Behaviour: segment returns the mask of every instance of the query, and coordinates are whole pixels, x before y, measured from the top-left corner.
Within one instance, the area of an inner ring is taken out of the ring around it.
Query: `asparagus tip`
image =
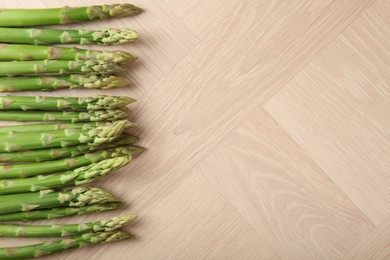
[[[112,233],[108,236],[101,242],[111,242],[124,240],[129,239],[134,237],[133,235],[120,231],[116,231],[118,232]]]
[[[113,61],[120,63],[130,63],[138,59],[138,57],[133,55],[128,52],[124,51],[115,51],[116,56],[117,56],[115,60]]]
[[[102,80],[101,88],[104,89],[111,89],[124,87],[130,84],[130,81],[125,78],[116,76],[108,76]]]
[[[133,98],[127,97],[126,98],[126,102],[128,102],[128,104],[136,102],[137,100]]]
[[[131,4],[116,4],[112,5],[109,5],[106,7],[110,8],[110,15],[112,16],[119,17],[135,15],[143,12],[144,10],[144,9]]]
[[[128,120],[123,120],[123,121],[125,124],[125,129],[129,128],[133,128],[137,126],[138,125],[134,122],[132,122]]]
[[[89,61],[84,61],[84,62],[86,66],[81,68],[82,72],[92,73],[105,74],[112,74],[117,73],[123,71],[123,69],[119,64],[112,62],[101,61],[91,60],[87,60]]]
[[[93,145],[100,145],[103,143],[109,142],[116,138],[120,136],[125,128],[126,124],[126,120],[121,120],[119,121],[114,121],[111,123],[106,124],[102,125],[90,130],[90,135],[95,137],[94,141],[90,144]]]
[[[94,110],[103,108],[108,109],[121,108],[129,104],[136,102],[136,100],[132,98],[125,96],[111,96],[101,95],[99,96],[84,98],[84,102],[89,103],[86,109]]]
[[[105,232],[91,233],[83,234],[82,236],[85,240],[89,241],[94,244],[101,243],[112,242],[119,241],[131,238],[133,237],[132,235],[125,233],[121,231],[107,231]]]
[[[101,221],[104,225],[104,230],[106,231],[110,231],[118,229],[134,221],[137,217],[137,215],[125,215],[121,216],[117,216],[106,220]],[[98,231],[100,230],[95,230],[95,232]]]
[[[90,205],[94,204],[112,202],[116,202],[117,200],[107,191],[99,188],[93,187],[79,187],[81,188],[76,188],[72,190],[72,193],[76,195],[77,200],[74,202],[75,206],[82,205]],[[69,205],[72,206],[72,204]]]
[[[123,44],[132,41],[137,40],[140,36],[140,34],[134,30],[130,29],[107,29],[103,30],[105,36],[101,38],[101,42],[104,44],[109,45],[114,45]]]
[[[144,147],[139,146],[135,145],[133,145],[129,147],[131,150],[131,154],[132,156],[136,156],[140,154],[146,150],[146,148]]]

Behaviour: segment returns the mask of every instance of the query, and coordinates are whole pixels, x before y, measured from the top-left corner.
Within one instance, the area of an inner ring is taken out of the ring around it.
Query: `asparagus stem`
[[[67,250],[75,248],[81,248],[89,245],[103,243],[119,241],[131,238],[131,236],[123,232],[119,231],[110,231],[108,232],[88,233],[83,235],[65,239],[27,246],[20,247],[4,248],[0,248],[0,259],[27,259],[40,257],[55,253],[61,252]]]
[[[95,31],[85,30],[42,29],[30,28],[0,28],[0,43],[32,44],[35,45],[58,44],[91,44],[114,45],[122,44],[133,41],[139,38],[140,36],[137,32],[131,29],[104,29]]]
[[[126,156],[132,156],[132,153],[135,151],[126,147],[119,147],[112,149],[104,150],[93,153],[89,153],[76,157],[72,158],[68,158],[51,161],[42,162],[38,163],[24,164],[6,164],[0,165],[0,179],[25,178],[34,176],[67,171],[79,168],[85,166],[98,163],[106,159],[119,157]],[[0,189],[1,187],[1,181],[0,183]]]
[[[98,127],[108,126],[112,126],[112,122],[83,122],[81,123],[54,123],[32,124],[26,124],[16,125],[4,126],[0,127],[0,133],[8,133],[12,131],[19,132],[36,132],[49,131],[58,130],[73,129],[77,129],[86,130]],[[125,124],[125,128],[131,128],[136,126],[136,123],[126,120],[119,120]]]
[[[0,152],[4,152],[27,151],[37,149],[57,147],[64,147],[86,143],[90,145],[99,145],[103,143],[109,142],[120,136],[126,124],[122,121],[112,122],[111,126],[106,126],[98,127],[88,130],[70,129],[42,132],[35,132],[23,133],[11,132],[8,134],[0,134]]]
[[[58,207],[77,207],[98,204],[103,203],[116,202],[117,200],[105,190],[93,187],[78,187],[70,190],[55,192],[52,190],[43,190],[39,192],[29,193],[23,193],[0,196],[0,215],[17,212],[25,212],[33,210],[48,209]]]
[[[63,89],[67,88],[72,89],[78,88],[101,89],[110,89],[123,87],[128,85],[129,81],[124,78],[110,75],[108,76],[94,75],[70,74],[72,75],[54,76],[42,76],[20,77],[0,77],[0,92],[7,92],[30,91],[43,90],[41,91]]]
[[[22,212],[12,213],[0,215],[0,222],[11,221],[26,221],[46,219],[52,219],[65,217],[70,216],[87,214],[108,211],[117,209],[123,206],[123,203],[119,202],[113,202],[109,203],[84,206],[80,207],[60,207],[48,209],[36,210],[26,212]]]
[[[111,121],[120,120],[125,118],[129,115],[129,111],[125,109],[114,109],[110,110],[106,110],[81,111],[44,111],[34,110],[28,111],[14,110],[0,111],[0,120],[7,121],[67,121],[71,122],[102,121]]]
[[[93,222],[77,224],[57,225],[43,225],[39,226],[13,225],[0,224],[0,236],[7,237],[63,237],[81,235],[86,233],[95,232],[104,232],[113,231],[118,229],[132,222],[136,219],[136,215],[124,215],[98,221],[93,221]]]
[[[0,96],[0,109],[3,110],[63,110],[67,109],[88,110],[99,110],[120,108],[136,101],[136,100],[128,97],[122,96],[105,96],[101,96],[89,97],[53,97],[31,96]]]
[[[135,15],[140,13],[144,10],[131,4],[113,4],[111,5],[88,6],[82,7],[70,7],[66,6],[61,8],[39,9],[2,9],[0,13],[0,27],[27,27],[44,25],[65,24],[96,20],[102,20],[114,17],[122,17]]]
[[[31,46],[27,45],[5,44],[0,44],[0,61],[17,61],[40,60],[97,60],[107,62],[124,63],[128,63],[133,61],[137,59],[136,57],[127,52],[123,51],[100,51],[84,49],[74,48],[70,48],[47,46]]]
[[[40,61],[16,61],[0,62],[0,76],[16,76],[32,74],[57,75],[60,74],[80,73],[101,74],[113,74],[119,72],[124,69],[117,64],[108,62],[93,60],[76,61],[56,60],[42,60]]]
[[[138,154],[144,150],[144,148],[138,146],[130,145],[138,141],[137,137],[126,134],[123,135],[109,142],[96,145],[83,144],[75,146],[60,147],[56,148],[32,150],[16,152],[6,152],[0,153],[0,162],[5,162],[9,163],[14,162],[39,162],[46,161],[63,158],[79,156],[86,153],[100,150],[114,148],[122,146],[128,146],[127,148],[131,150],[134,157],[137,153]]]

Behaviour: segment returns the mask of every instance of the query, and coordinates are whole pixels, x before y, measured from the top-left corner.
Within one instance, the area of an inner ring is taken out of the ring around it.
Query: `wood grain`
[[[197,167],[202,173],[235,207],[241,214],[259,233],[263,235],[273,249],[277,253],[284,259],[288,259],[292,256],[296,259],[340,259],[360,241],[373,230],[374,226],[329,178],[276,123],[269,114],[260,110],[255,116],[250,118],[228,137]]]
[[[302,0],[198,1],[158,0],[143,1],[135,0],[134,3],[147,9],[144,14],[135,17],[55,27],[95,29],[130,27],[143,34],[139,42],[118,46],[83,46],[94,49],[125,50],[139,56],[139,61],[128,66],[124,75],[135,83],[130,87],[106,92],[81,90],[46,93],[41,95],[87,96],[99,94],[128,95],[139,99],[130,118],[140,125],[134,132],[149,149],[129,166],[94,184],[108,189],[131,205],[115,212],[49,221],[53,223],[81,222],[126,213],[140,214],[139,222],[127,228],[138,236],[132,241],[63,253],[46,259],[284,259],[385,259],[388,255],[388,220],[390,216],[389,159],[390,136],[389,106],[390,26],[389,3],[385,0],[332,0],[318,1]],[[83,6],[86,2],[72,0],[0,1],[0,8],[25,7],[56,7],[60,5]],[[0,246],[13,246],[35,243],[41,239],[1,239]],[[114,0],[89,0],[88,4],[114,3]]]
[[[390,14],[379,11],[388,7],[384,2],[378,2],[348,28],[331,44],[324,50],[281,91],[266,104],[267,109],[284,128],[305,150],[375,224],[379,224],[390,215],[390,178],[389,174],[390,164],[390,118],[388,114],[390,107],[389,99],[390,95],[389,87],[390,51],[387,39],[390,37],[390,28],[385,22],[390,20]]]

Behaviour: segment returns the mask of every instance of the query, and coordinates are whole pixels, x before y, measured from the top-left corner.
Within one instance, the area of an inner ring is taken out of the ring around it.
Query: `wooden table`
[[[390,2],[385,0],[328,0],[320,1],[300,0],[200,1],[159,0],[137,1],[132,2],[148,10],[137,17],[67,26],[65,28],[134,28],[142,34],[142,39],[135,43],[112,47],[90,46],[95,49],[126,50],[139,56],[139,61],[129,66],[124,75],[134,82],[133,86],[118,90],[106,91],[78,90],[43,93],[48,96],[55,95],[86,96],[99,94],[128,95],[139,99],[130,118],[140,125],[135,132],[148,149],[128,167],[95,184],[110,190],[130,205],[122,210],[103,214],[56,220],[50,223],[68,223],[95,219],[126,213],[139,213],[139,222],[126,228],[138,237],[128,242],[87,248],[57,255],[46,259],[323,259],[389,259],[390,215],[390,76]],[[67,0],[4,1],[0,2],[2,8],[75,6],[116,2],[108,0],[75,1]],[[14,246],[38,242],[42,239],[3,239],[0,244]]]

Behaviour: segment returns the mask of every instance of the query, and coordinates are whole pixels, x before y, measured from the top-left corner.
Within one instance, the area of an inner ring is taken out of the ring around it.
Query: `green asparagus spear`
[[[28,246],[5,248],[0,248],[0,259],[5,259],[9,260],[16,259],[27,259],[41,257],[51,254],[56,253],[75,248],[82,248],[86,246],[95,244],[111,242],[119,241],[131,238],[131,236],[123,232],[119,231],[108,231],[110,232],[89,233],[74,237],[70,238],[37,244]]]
[[[27,27],[45,25],[65,24],[96,20],[102,20],[114,17],[122,17],[135,15],[140,13],[144,10],[131,4],[113,4],[111,5],[88,6],[82,7],[70,7],[66,6],[61,8],[39,9],[1,9],[0,16],[0,27]]]
[[[31,124],[26,124],[14,125],[4,126],[0,127],[0,133],[8,133],[12,131],[19,132],[35,132],[40,131],[38,132],[58,130],[71,129],[75,129],[86,130],[98,127],[112,126],[112,122],[83,122],[81,123],[53,123]],[[119,120],[125,124],[125,128],[131,128],[136,126],[136,123],[126,120]]]
[[[98,89],[110,89],[123,87],[128,85],[129,81],[126,79],[121,77],[110,75],[106,76],[98,75],[94,75],[70,74],[72,75],[54,76],[42,76],[20,77],[0,77],[0,92],[36,91],[40,90],[44,91],[49,90],[65,89],[66,88],[73,89],[77,88]]]
[[[98,221],[95,221],[87,223],[76,224],[35,226],[17,225],[12,225],[0,224],[0,236],[5,237],[63,237],[81,235],[86,233],[95,232],[104,232],[113,231],[118,229],[130,223],[136,219],[136,215],[124,215]]]
[[[4,133],[8,133],[12,131],[17,132],[38,132],[69,129],[74,129],[87,130],[98,127],[112,126],[112,122],[82,122],[80,123],[53,123],[31,124],[9,125],[0,127],[0,134]],[[137,124],[126,119],[124,120],[118,120],[124,123],[126,129],[135,127]]]
[[[54,97],[32,96],[0,96],[0,110],[64,110],[68,109],[85,110],[99,110],[120,108],[136,101],[136,100],[128,97],[122,96],[102,96],[86,97]]]
[[[84,206],[80,207],[60,207],[48,209],[36,210],[26,212],[22,212],[12,213],[0,215],[0,222],[11,221],[26,221],[46,219],[52,219],[65,217],[69,216],[89,214],[90,213],[95,213],[113,210],[117,209],[123,206],[123,203],[119,202],[113,202],[109,203]]]
[[[6,152],[0,153],[0,162],[5,162],[9,163],[16,162],[40,162],[63,158],[79,156],[88,152],[98,151],[100,150],[114,148],[122,146],[128,146],[127,148],[133,151],[132,152],[133,156],[142,152],[145,148],[137,146],[130,145],[138,141],[137,137],[126,134],[123,135],[109,142],[98,145],[93,145],[83,144],[75,146],[60,147],[48,149],[41,149],[24,151],[16,152]]]
[[[119,157],[124,156],[132,156],[134,150],[123,146],[121,147],[104,150],[93,153],[89,153],[76,157],[72,158],[68,158],[51,161],[42,162],[38,163],[22,164],[0,164],[0,179],[25,178],[34,176],[67,171],[79,168],[80,167],[90,165],[101,161],[106,159]]]
[[[128,63],[133,61],[137,59],[136,57],[127,52],[123,51],[101,51],[84,49],[74,48],[70,48],[47,46],[37,46],[6,44],[0,44],[0,61],[18,61],[41,60],[97,60],[107,62],[124,63]]]
[[[85,30],[42,29],[30,28],[0,28],[0,42],[2,43],[31,44],[36,45],[59,44],[92,44],[115,45],[123,44],[138,39],[140,35],[135,31],[131,29],[104,29],[95,31]]]
[[[103,203],[116,202],[117,200],[105,190],[93,187],[77,187],[70,190],[55,192],[52,190],[43,190],[39,192],[29,193],[23,193],[0,196],[0,215],[17,212],[24,212],[33,210],[48,209],[58,207],[77,207],[98,204]]]
[[[118,122],[113,122],[111,126],[96,127],[96,128],[88,130],[70,129],[52,131],[42,132],[35,132],[25,133],[11,132],[7,134],[0,134],[0,152],[5,152],[26,151],[38,149],[57,147],[64,147],[86,143],[90,145],[99,145],[103,143],[109,142],[120,136],[126,124],[122,121],[116,121]]]
[[[74,129],[87,130],[95,127],[100,125],[102,125],[106,123],[98,122],[84,122],[80,123],[52,123],[32,124],[28,124],[12,125],[4,126],[0,127],[0,134],[7,134],[12,131],[21,133],[24,132],[35,132],[52,131],[57,130]]]
[[[71,122],[102,121],[111,121],[120,120],[125,118],[129,115],[129,111],[123,108],[121,109],[104,110],[82,111],[45,111],[33,110],[29,111],[15,110],[0,111],[0,120],[7,121],[67,121]]]
[[[4,62],[0,62],[0,76],[16,76],[32,74],[57,75],[62,74],[79,73],[102,74],[113,74],[121,71],[124,69],[115,63],[106,62],[94,60],[75,61],[55,60],[43,60],[41,61],[20,61]]]

